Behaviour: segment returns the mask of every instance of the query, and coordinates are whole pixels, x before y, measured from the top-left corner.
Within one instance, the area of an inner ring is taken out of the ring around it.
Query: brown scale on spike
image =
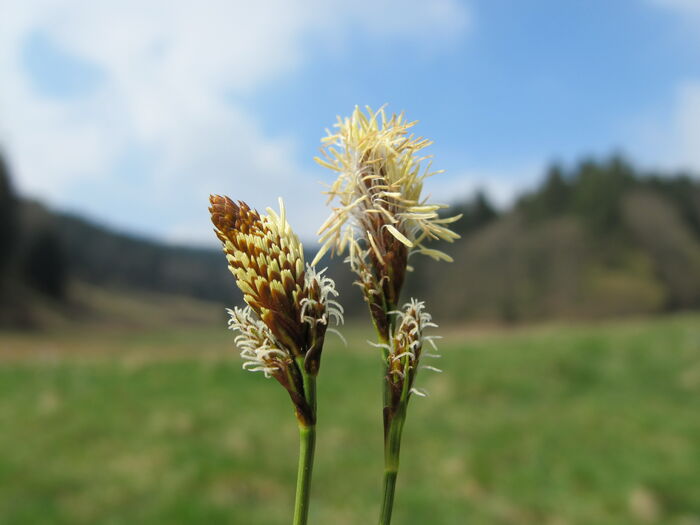
[[[268,215],[261,215],[242,201],[234,202],[226,196],[211,196],[209,208],[216,235],[222,243],[230,271],[234,276],[248,306],[244,308],[236,307],[230,311],[229,327],[237,332],[236,343],[244,360],[244,368],[264,373],[266,377],[275,378],[288,392],[294,404],[299,422],[306,427],[314,424],[316,416],[312,390],[307,390],[307,376],[315,377],[319,370],[321,353],[329,321],[342,322],[342,308],[333,298],[338,295],[332,280],[311,267],[305,268],[302,245],[286,221],[283,204],[280,200],[280,214],[268,208]]]
[[[262,216],[242,201],[236,203],[227,197],[211,195],[209,208],[216,235],[222,243],[231,271],[234,275],[247,303],[270,328],[275,336],[295,355],[302,355],[306,350],[308,325],[300,322],[300,302],[305,297],[304,286],[304,267],[303,254],[300,243],[293,233],[288,232],[289,238],[284,238],[284,225],[276,224],[270,217]]]

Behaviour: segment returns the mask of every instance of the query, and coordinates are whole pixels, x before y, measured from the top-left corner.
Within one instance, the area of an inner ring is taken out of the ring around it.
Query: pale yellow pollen
[[[378,248],[372,235],[369,231],[366,231],[367,237],[375,254],[382,265],[386,264],[385,263],[381,253]]]
[[[388,231],[398,240],[410,248],[413,247],[413,243],[400,232],[392,225],[385,225]]]

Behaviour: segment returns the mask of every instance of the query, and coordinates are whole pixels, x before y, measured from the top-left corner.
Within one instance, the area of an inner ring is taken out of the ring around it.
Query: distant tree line
[[[39,300],[59,302],[65,298],[68,275],[67,259],[63,245],[51,220],[36,212],[38,208],[21,201],[15,194],[10,177],[8,164],[0,153],[0,248],[0,325],[28,325],[32,324],[31,305]]]
[[[427,298],[428,306],[439,321],[479,319],[515,322],[549,318],[588,318],[700,308],[700,181],[690,173],[672,174],[640,171],[619,155],[603,160],[588,159],[569,167],[552,164],[538,187],[520,197],[509,210],[498,210],[483,191],[451,206],[447,213],[463,213],[463,218],[452,226],[463,238],[445,248],[456,262],[439,264],[423,256],[412,257],[405,298],[415,295]],[[183,295],[230,305],[241,301],[219,250],[172,246],[121,233],[76,216],[53,212],[36,203],[18,198],[14,193],[5,162],[0,165],[0,323],[19,319],[37,302],[48,301],[58,309],[70,299],[70,281],[85,282],[97,286]],[[348,315],[365,315],[359,292],[341,258],[325,259],[330,275],[337,280]]]
[[[688,173],[644,172],[636,168],[619,155],[601,161],[588,159],[568,168],[555,164],[548,169],[539,187],[519,198],[510,210],[494,215],[482,195],[460,206],[466,215],[458,229],[465,237],[447,249],[456,262],[447,266],[430,262],[422,264],[411,286],[433,289],[432,302],[438,318],[456,319],[475,318],[514,321],[559,317],[574,318],[649,313],[700,308],[700,179]]]

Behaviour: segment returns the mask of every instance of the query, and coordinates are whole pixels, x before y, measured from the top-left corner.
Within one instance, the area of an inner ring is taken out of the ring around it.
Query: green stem
[[[389,525],[391,521],[397,477],[399,468],[399,459],[402,433],[405,421],[407,402],[403,398],[400,404],[388,423],[388,428],[386,432],[384,456],[385,468],[383,488],[382,507],[381,506],[379,525]]]
[[[384,409],[385,416],[384,421],[384,464],[385,468],[384,472],[382,504],[380,514],[379,525],[390,525],[392,515],[399,464],[399,459],[402,433],[405,420],[408,401],[407,383],[405,382],[398,405],[393,407],[394,403],[391,388],[388,378],[388,358],[390,350],[386,349],[383,353],[385,366],[383,379],[384,385],[383,391]],[[389,316],[389,333],[393,335],[395,328],[395,316]],[[386,344],[390,341],[385,340],[381,333],[378,333],[380,343]],[[397,309],[392,305],[385,305],[387,312]]]
[[[316,377],[308,372],[304,367],[303,358],[297,358],[297,364],[302,374],[303,380],[304,396],[311,410],[313,419],[309,424],[299,423],[300,446],[293,525],[306,525],[308,517],[310,490],[313,466],[316,436]]]
[[[306,525],[308,516],[310,491],[315,445],[315,425],[307,426],[299,425],[300,439],[300,447],[294,515],[293,525]]]
[[[397,476],[398,472],[396,471],[385,470],[384,477],[383,497],[379,525],[386,525],[390,524],[391,520],[395,490]]]

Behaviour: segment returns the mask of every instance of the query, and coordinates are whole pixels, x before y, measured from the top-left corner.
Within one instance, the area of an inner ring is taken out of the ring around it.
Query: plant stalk
[[[390,524],[391,520],[395,490],[396,481],[398,472],[396,471],[385,470],[384,479],[383,497],[379,525],[386,525]]]
[[[310,489],[314,456],[315,442],[316,432],[315,425],[307,426],[299,425],[300,439],[300,447],[298,471],[293,525],[306,525],[308,516]]]
[[[299,423],[300,448],[294,511],[293,525],[307,525],[310,495],[310,489],[314,458],[316,435],[316,378],[303,368],[303,360],[298,360],[303,377],[304,395],[313,415],[313,420],[311,424]]]
[[[393,406],[391,387],[388,378],[388,369],[387,360],[391,351],[387,349],[383,351],[383,356],[385,365],[383,382],[384,428],[384,471],[382,503],[380,513],[379,525],[389,525],[391,521],[399,464],[399,458],[402,432],[405,420],[408,397],[405,387],[397,407]],[[395,316],[389,316],[389,334],[394,333]],[[380,342],[385,344],[389,342],[378,331],[378,338]],[[385,305],[385,311],[393,311],[395,307]]]
[[[384,461],[385,465],[382,504],[380,515],[379,525],[389,525],[391,521],[399,463],[400,450],[402,433],[405,421],[407,404],[407,399],[402,398],[396,411],[390,416],[385,433]]]

